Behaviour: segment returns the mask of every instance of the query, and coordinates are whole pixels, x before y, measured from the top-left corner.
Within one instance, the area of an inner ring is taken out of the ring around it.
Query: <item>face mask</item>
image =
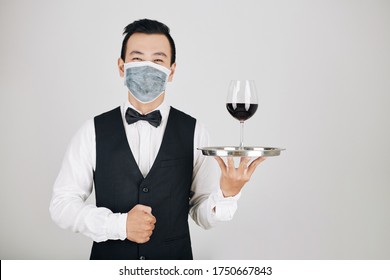
[[[125,84],[129,90],[133,97],[142,103],[148,103],[153,101],[159,97],[165,90],[166,85],[171,71],[163,66],[157,64],[149,61],[143,61],[141,62],[132,62],[124,64],[125,78]]]

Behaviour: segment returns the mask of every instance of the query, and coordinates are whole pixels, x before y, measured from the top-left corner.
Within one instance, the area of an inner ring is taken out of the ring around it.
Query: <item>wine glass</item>
[[[244,122],[248,119],[253,116],[256,111],[258,107],[258,103],[256,89],[254,80],[232,80],[229,85],[227,98],[227,102],[226,107],[230,114],[235,118],[240,121],[240,144],[239,148],[240,150],[244,149]]]

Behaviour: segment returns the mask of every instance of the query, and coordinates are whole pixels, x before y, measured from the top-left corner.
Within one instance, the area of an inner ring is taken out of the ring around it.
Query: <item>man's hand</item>
[[[233,157],[227,157],[227,166],[221,157],[215,157],[221,169],[220,186],[224,197],[234,196],[239,193],[245,184],[250,180],[251,176],[258,165],[266,159],[265,157],[260,157],[256,159],[248,165],[251,159],[252,158],[246,157],[241,158],[239,167],[235,169]]]
[[[139,204],[131,209],[128,213],[126,226],[127,238],[129,240],[138,243],[146,243],[150,238],[155,227],[156,219],[152,214],[152,210],[151,207]]]

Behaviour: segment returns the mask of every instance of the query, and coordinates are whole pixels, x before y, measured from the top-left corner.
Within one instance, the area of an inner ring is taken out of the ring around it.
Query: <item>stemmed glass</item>
[[[258,107],[258,103],[256,89],[254,80],[232,80],[229,85],[227,98],[227,102],[226,107],[230,114],[235,118],[240,121],[240,144],[239,148],[240,150],[244,149],[244,122],[248,119],[253,116],[256,111]]]

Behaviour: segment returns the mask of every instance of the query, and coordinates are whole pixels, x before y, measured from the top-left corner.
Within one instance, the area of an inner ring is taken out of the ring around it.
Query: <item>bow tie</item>
[[[159,110],[157,110],[145,115],[143,115],[139,113],[133,109],[132,108],[128,108],[125,116],[127,123],[130,124],[134,123],[140,120],[148,121],[152,126],[157,127],[160,125],[162,117],[161,118],[161,114]]]

